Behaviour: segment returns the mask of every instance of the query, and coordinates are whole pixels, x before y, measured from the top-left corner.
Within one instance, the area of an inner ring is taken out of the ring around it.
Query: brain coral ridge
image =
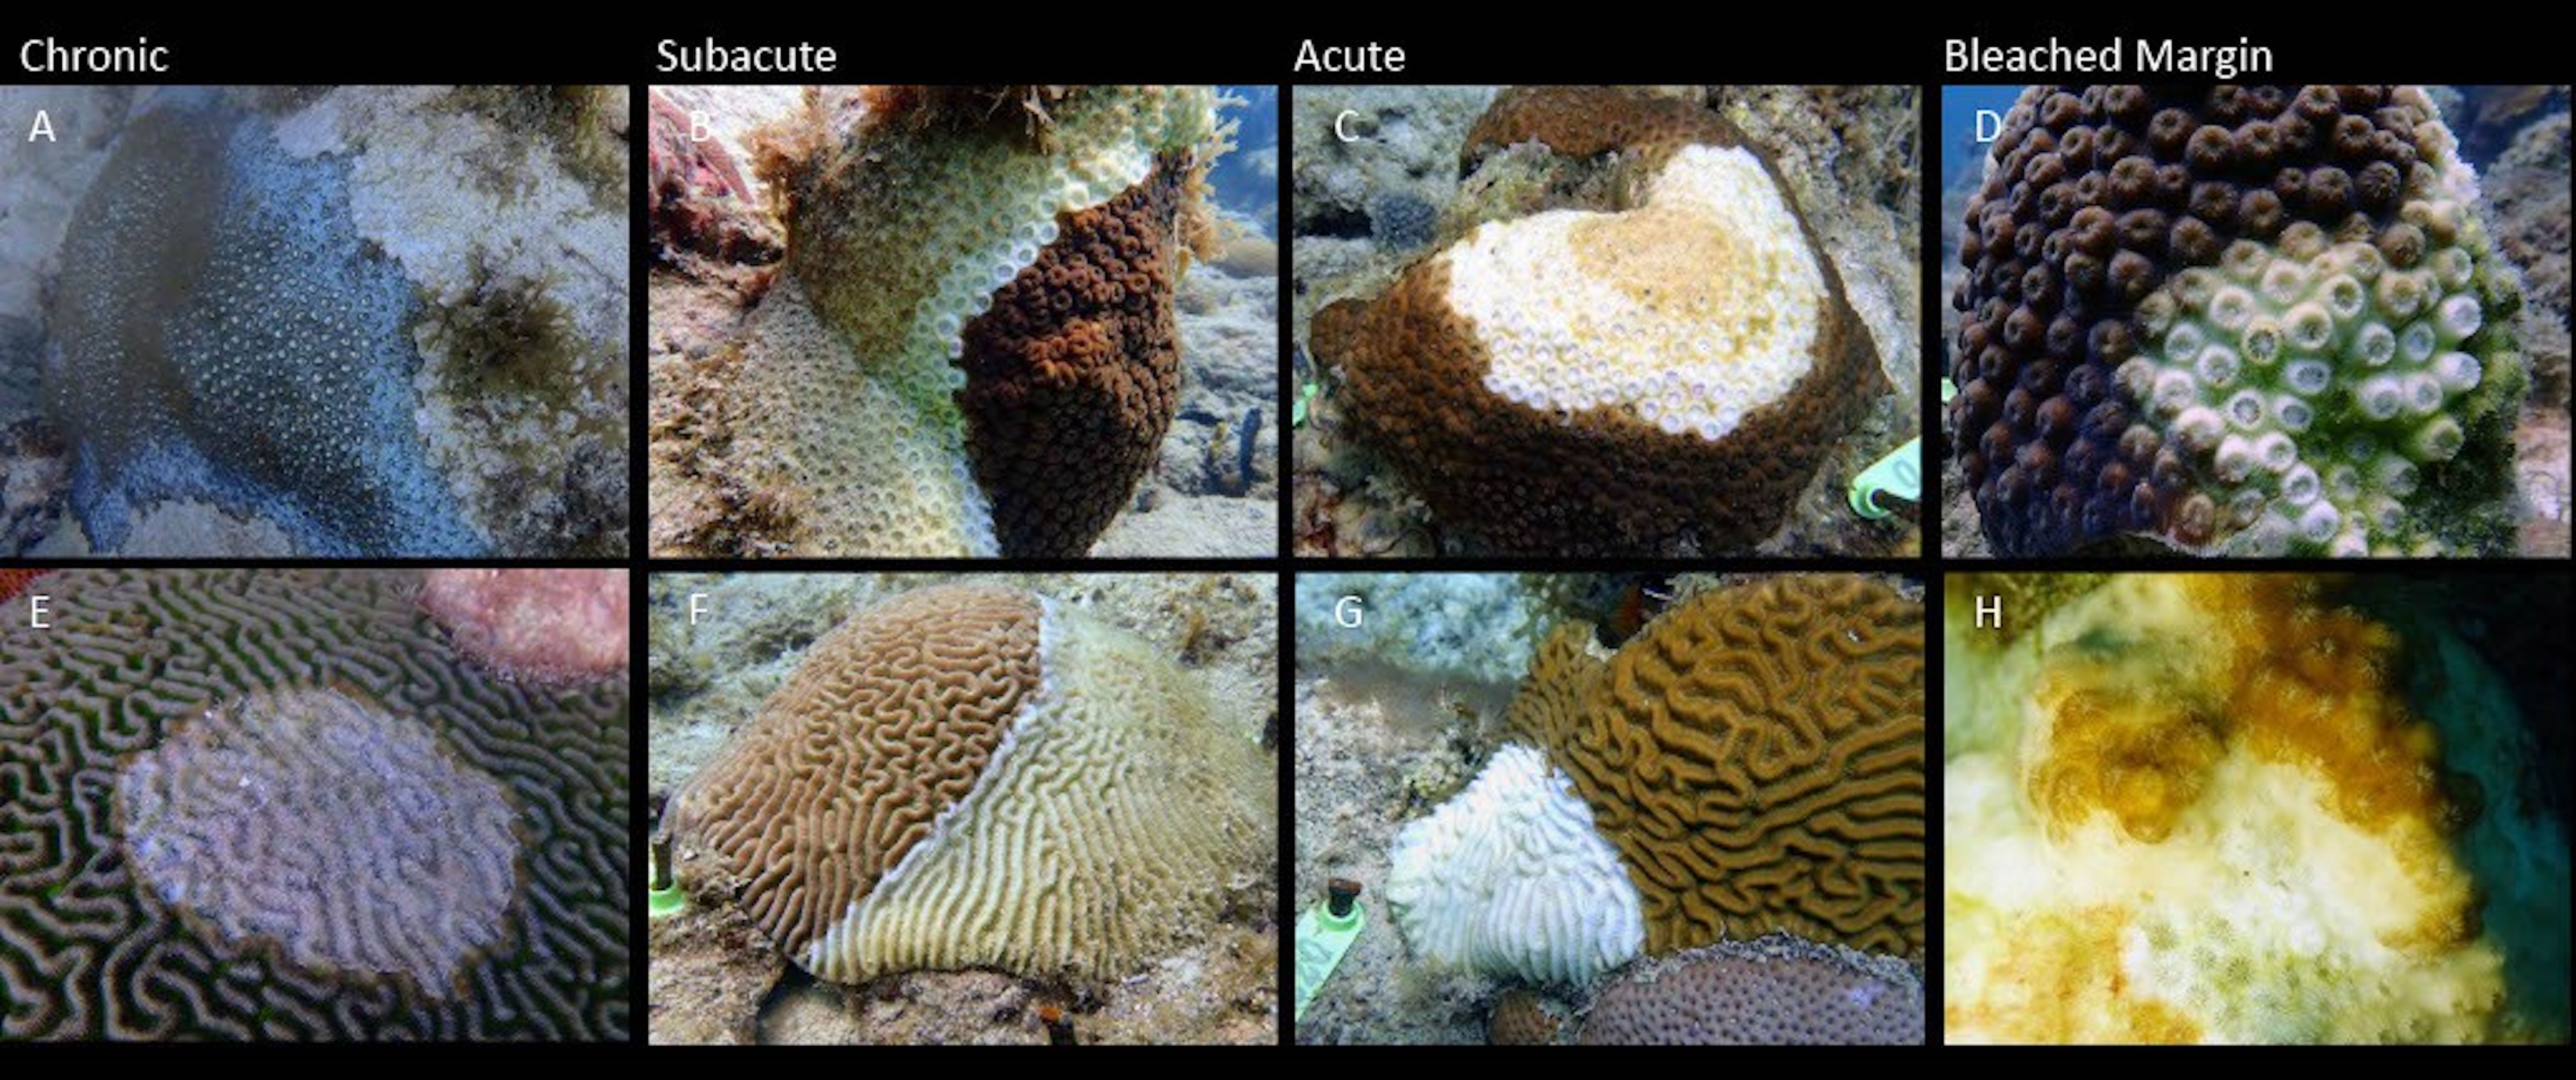
[[[628,1034],[628,735],[624,683],[556,689],[502,680],[459,652],[417,605],[419,574],[392,572],[71,569],[49,575],[54,630],[0,633],[0,1038],[304,1038],[622,1040]]]
[[[1585,652],[1588,626],[1562,626],[1544,644],[1509,718],[1514,732],[1545,745],[1590,807],[1599,832],[1617,847],[1644,903],[1649,953],[1777,932],[1910,958],[1922,956],[1924,942],[1922,617],[1920,605],[1873,578],[1837,575],[1784,575],[1698,594],[1661,615],[1605,664]]]
[[[2027,89],[1994,144],[1982,188],[1970,199],[1960,257],[1967,272],[1953,303],[1964,315],[1952,355],[1951,449],[1973,491],[1987,537],[2004,554],[2049,554],[2134,535],[2194,553],[2365,555],[2497,552],[2509,543],[2510,424],[2528,381],[2510,329],[2520,289],[2480,221],[2476,179],[2432,105],[2417,88],[2376,86],[2094,86]]]
[[[1316,314],[1310,329],[1316,352],[1339,367],[1359,436],[1389,462],[1440,516],[1503,551],[1529,553],[1663,552],[1690,540],[1703,550],[1747,545],[1775,529],[1821,457],[1883,383],[1869,336],[1852,314],[1835,271],[1772,165],[1715,115],[1658,100],[1566,90],[1590,122],[1576,123],[1554,98],[1504,94],[1477,129],[1479,140],[1555,139],[1576,155],[1621,145],[1635,150],[1645,181],[1637,204],[1600,211],[1558,210],[1482,226],[1409,268],[1378,298],[1335,302]]]
[[[774,495],[782,542],[808,553],[1082,555],[1151,468],[1177,406],[1179,357],[1172,293],[1203,206],[1203,171],[1225,145],[1211,87],[1083,88],[1015,94],[899,93],[883,95],[871,117],[844,136],[816,115],[803,136],[818,146],[777,165],[772,187],[788,193],[790,286],[775,291],[756,316],[732,416],[741,480]]]
[[[1117,977],[1149,961],[1211,917],[1230,881],[1266,858],[1270,787],[1256,743],[1211,716],[1204,688],[1145,641],[1032,593],[997,586],[955,585],[920,589],[858,615],[815,644],[789,679],[673,801],[671,830],[684,841],[683,874],[734,897],[781,951],[816,976],[849,983],[900,970],[993,966],[1040,976]]]

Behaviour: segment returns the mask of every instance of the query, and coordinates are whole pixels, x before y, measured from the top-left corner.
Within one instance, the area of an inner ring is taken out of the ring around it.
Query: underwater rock
[[[1253,871],[1269,851],[1271,785],[1258,748],[1211,717],[1205,688],[1143,640],[1052,600],[1012,588],[958,585],[915,590],[854,617],[810,649],[794,674],[673,801],[668,822],[693,891],[711,895],[731,890],[773,944],[807,972],[841,983],[917,968],[997,967],[1034,976],[1122,977],[1206,924],[1234,873]]]
[[[2528,381],[2511,327],[2521,293],[2480,219],[2476,179],[2420,89],[2378,86],[2220,86],[2173,93],[2142,86],[2028,89],[1993,144],[1983,187],[1968,203],[1959,259],[1969,271],[1952,303],[1965,316],[1953,350],[1952,451],[1976,498],[1984,533],[2002,555],[2055,554],[2130,535],[2197,554],[2491,554],[2511,550],[2512,426]]]

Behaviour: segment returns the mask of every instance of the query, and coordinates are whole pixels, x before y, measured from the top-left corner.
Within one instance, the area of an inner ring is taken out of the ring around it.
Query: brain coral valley
[[[1921,964],[1925,939],[1921,605],[1876,579],[1836,575],[1786,575],[1707,589],[1669,608],[1605,660],[1593,654],[1591,626],[1564,624],[1544,640],[1506,720],[1511,739],[1464,794],[1399,833],[1385,892],[1407,944],[1430,959],[1575,986],[1637,957],[1780,934]]]
[[[13,625],[0,640],[0,1038],[623,1040],[629,1029],[627,707],[623,682],[571,688],[505,678],[460,652],[419,603],[420,576],[397,572],[60,570],[38,582],[52,598],[52,630]]]
[[[1482,224],[1412,264],[1375,298],[1337,301],[1314,314],[1309,339],[1318,359],[1335,369],[1355,433],[1427,503],[1435,517],[1498,552],[1590,554],[1740,549],[1771,535],[1865,406],[1888,392],[1872,338],[1848,304],[1839,274],[1771,160],[1716,113],[1697,103],[1604,88],[1515,88],[1499,95],[1467,135],[1464,166],[1520,160],[1500,151],[1527,145],[1608,171],[1615,193],[1581,209],[1554,209]]]
[[[2412,86],[2030,87],[2010,112],[1967,213],[1949,420],[1954,454],[1994,548],[2004,554],[2051,554],[2131,537],[2194,553],[2329,555],[2499,553],[2510,548],[2511,425],[2528,381],[2512,328],[2521,290],[2479,217],[2477,181],[2431,102]]]
[[[137,524],[165,503],[197,501],[275,528],[286,553],[404,555],[607,552],[622,547],[625,467],[623,173],[575,178],[548,147],[614,141],[595,120],[605,103],[552,127],[517,132],[427,88],[343,88],[317,98],[191,88],[157,90],[121,129],[66,225],[41,364],[45,411],[71,448],[70,505],[93,548],[114,552],[137,538]]]
[[[788,253],[782,277],[747,323],[734,371],[682,459],[722,508],[698,527],[657,529],[657,548],[851,555],[1083,555],[1151,469],[1178,406],[1180,357],[1172,295],[1189,250],[1213,243],[1204,173],[1227,143],[1213,87],[1016,87],[878,88],[864,97],[849,124],[819,98],[766,144],[762,176],[783,197]]]
[[[668,819],[683,882],[707,904],[736,904],[787,958],[822,979],[852,983],[906,970],[993,967],[1037,978],[1118,979],[1154,962],[1213,922],[1229,887],[1266,864],[1275,828],[1268,760],[1254,740],[1212,712],[1205,685],[1144,639],[1035,592],[995,585],[948,585],[917,589],[859,613],[813,645],[786,681],[674,797]]]

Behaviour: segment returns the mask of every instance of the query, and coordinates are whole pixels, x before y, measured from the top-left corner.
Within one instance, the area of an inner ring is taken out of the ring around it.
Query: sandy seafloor
[[[1414,262],[1437,252],[1476,225],[1476,200],[1463,192],[1458,157],[1467,132],[1500,88],[1489,86],[1316,86],[1299,88],[1292,125],[1297,148],[1290,182],[1293,247],[1291,324],[1298,350],[1291,393],[1318,390],[1293,438],[1293,547],[1299,554],[1394,557],[1484,553],[1475,538],[1442,528],[1400,477],[1343,432],[1332,372],[1321,369],[1306,341],[1311,317],[1336,299],[1376,297]],[[1772,534],[1747,547],[1762,555],[1901,555],[1918,546],[1909,512],[1876,523],[1858,518],[1847,506],[1845,487],[1852,476],[1918,433],[1920,393],[1919,134],[1911,87],[1711,87],[1656,90],[1700,97],[1772,158],[1841,279],[1847,300],[1868,332],[1889,385],[1827,456]],[[1335,117],[1369,137],[1345,143],[1334,135]]]
[[[1274,96],[1225,107],[1225,115],[1242,126],[1238,147],[1220,158],[1211,175],[1221,217],[1237,238],[1217,260],[1192,263],[1174,294],[1182,343],[1181,402],[1155,468],[1139,485],[1132,501],[1095,543],[1090,555],[1106,557],[1263,557],[1278,550],[1278,468],[1282,410],[1277,404],[1279,279],[1273,204],[1268,201],[1278,164],[1277,126],[1260,115],[1277,108]],[[688,379],[692,359],[704,357],[732,338],[751,311],[737,292],[657,268],[652,275],[647,356],[657,398]],[[752,133],[800,105],[802,90],[786,86],[666,86],[653,89],[684,110],[707,113],[709,128],[739,162],[749,163]],[[1244,454],[1246,424],[1252,432],[1248,460]]]
[[[1046,1040],[1035,1009],[1049,1004],[1066,1010],[1081,1042],[1266,1044],[1276,1041],[1278,943],[1276,874],[1260,873],[1257,886],[1229,898],[1224,917],[1201,941],[1110,985],[1067,985],[986,970],[906,973],[845,989],[797,973],[738,913],[701,909],[651,926],[648,1030],[652,1042],[905,1043],[1038,1043]],[[1010,584],[1042,593],[1169,648],[1184,669],[1206,679],[1214,716],[1254,737],[1277,724],[1277,599],[1270,574],[676,574],[651,576],[648,777],[656,801],[683,785],[793,670],[817,637],[878,601],[925,585],[964,581]],[[728,617],[686,625],[692,592]],[[1274,851],[1253,857],[1268,868]]]
[[[2462,155],[2477,171],[2481,192],[2480,211],[2522,278],[2525,304],[2515,320],[2533,385],[2515,430],[2518,555],[2562,558],[2570,554],[2570,279],[2569,275],[2570,115],[2566,87],[2431,87],[2431,96],[2462,145]],[[1982,182],[1984,155],[1954,123],[1941,133],[1939,304],[1943,353],[1934,359],[1936,380],[1949,372],[1948,348],[1959,332],[1959,315],[1950,302],[1965,278],[1957,256],[1968,199]],[[1932,441],[1941,479],[1941,551],[1949,557],[1992,557],[1977,508],[1943,436]],[[1976,87],[1974,107],[2009,108],[2019,88]]]

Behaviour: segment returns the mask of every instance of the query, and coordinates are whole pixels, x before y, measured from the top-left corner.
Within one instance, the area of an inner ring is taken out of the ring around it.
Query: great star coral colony
[[[165,498],[203,498],[274,520],[304,549],[319,554],[458,554],[484,547],[431,466],[412,417],[419,400],[411,379],[421,364],[405,332],[415,304],[398,266],[364,247],[352,223],[346,164],[330,159],[299,160],[282,149],[268,122],[207,90],[168,90],[121,132],[99,179],[69,223],[43,374],[48,416],[74,443],[72,504],[94,545],[120,547],[138,511]]]
[[[2176,88],[2099,86],[2029,88],[1995,141],[1982,189],[1970,200],[1960,258],[1968,273],[1954,303],[1965,314],[1950,363],[1959,392],[1949,407],[1955,457],[1974,493],[1986,536],[2005,554],[2049,554],[2127,534],[2202,553],[2359,555],[2495,552],[2508,545],[2509,425],[2527,382],[2510,326],[2520,290],[2479,220],[2477,182],[2431,103],[2415,87],[2231,86]]]
[[[819,145],[772,179],[789,194],[788,278],[753,317],[734,409],[735,482],[760,492],[769,540],[805,553],[1082,555],[1151,467],[1177,405],[1179,357],[1171,294],[1202,209],[1204,169],[1224,145],[1212,87],[893,89],[871,102],[871,116],[847,136],[809,131]]]
[[[1468,151],[1531,140],[1577,158],[1618,152],[1645,177],[1642,199],[1598,211],[1558,210],[1481,226],[1411,267],[1378,298],[1335,302],[1314,316],[1311,339],[1319,357],[1340,367],[1358,431],[1441,517],[1506,552],[1659,552],[1688,536],[1704,548],[1746,545],[1775,529],[1825,451],[1882,382],[1869,338],[1849,309],[1839,279],[1771,165],[1723,120],[1696,104],[1600,88],[1517,88],[1499,96],[1469,138]]]
[[[1874,579],[1829,575],[1790,575],[1703,592],[1664,613],[1605,663],[1588,654],[1589,626],[1562,626],[1543,644],[1508,718],[1514,736],[1465,794],[1399,833],[1387,893],[1407,943],[1432,958],[1539,981],[1580,982],[1636,956],[1782,932],[1918,960],[1924,943],[1921,607]]]
[[[1152,644],[1048,598],[995,585],[922,588],[857,615],[813,646],[790,678],[673,801],[671,829],[681,841],[682,874],[696,883],[730,880],[751,920],[795,963],[821,977],[849,983],[909,969],[993,966],[1038,976],[1120,977],[1208,921],[1228,880],[1268,858],[1271,786],[1255,740],[1212,716],[1204,687]]]
[[[375,572],[71,569],[48,575],[53,631],[11,625],[0,647],[0,955],[0,1035],[19,1038],[254,1038],[623,1039],[627,1033],[627,731],[623,682],[556,690],[502,680],[457,651],[417,605],[418,574]],[[303,893],[256,880],[262,869],[332,876]],[[381,905],[364,897],[399,883],[411,900]],[[524,872],[510,867],[496,827],[515,837]],[[350,805],[379,780],[388,805]],[[416,879],[441,864],[458,868],[435,883]],[[407,904],[446,896],[434,917]],[[401,777],[366,778],[364,770],[400,765]],[[226,758],[243,768],[213,775],[204,766]],[[259,719],[259,734],[215,738]],[[350,923],[403,917],[403,927]]]
[[[2063,592],[2008,644],[1951,612],[1945,743],[1945,1024],[1953,1041],[2447,1041],[2565,1037],[2568,866],[2561,825],[2529,817],[2536,803],[2515,793],[2530,752],[2495,677],[2453,637],[2427,626],[2403,642],[2386,624],[2332,604],[2329,584],[2297,575],[2133,575]]]

